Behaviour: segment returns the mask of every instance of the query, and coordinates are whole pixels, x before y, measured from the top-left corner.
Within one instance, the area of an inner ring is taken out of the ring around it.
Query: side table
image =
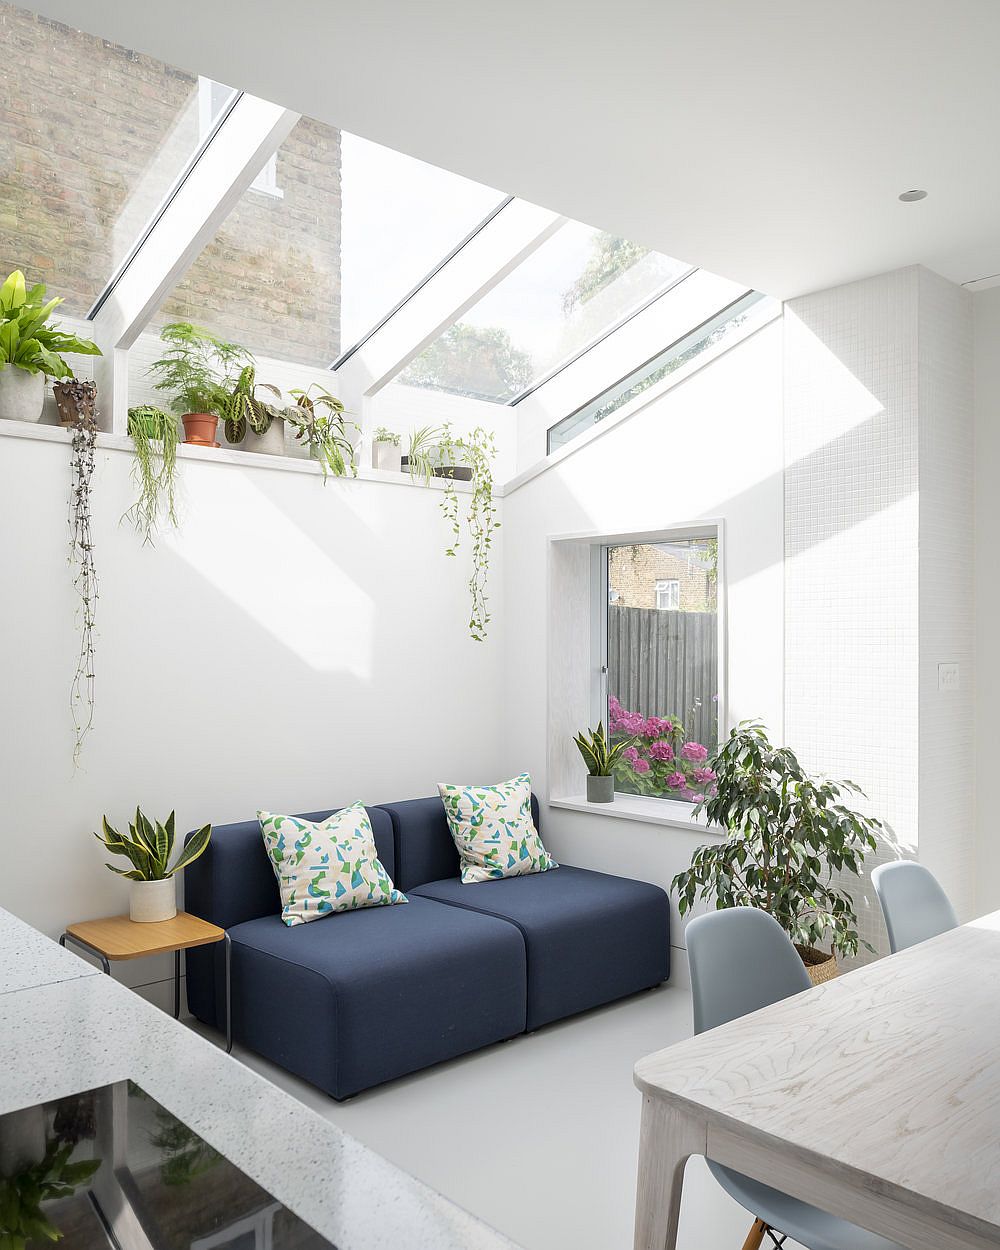
[[[226,1052],[231,1053],[233,1045],[231,1007],[231,941],[226,930],[181,910],[170,920],[150,922],[134,922],[127,916],[118,916],[69,924],[58,942],[65,948],[69,941],[99,959],[104,972],[110,975],[110,963],[170,952],[174,954],[174,1017],[178,1019],[180,1012],[181,952],[191,948],[225,941]]]

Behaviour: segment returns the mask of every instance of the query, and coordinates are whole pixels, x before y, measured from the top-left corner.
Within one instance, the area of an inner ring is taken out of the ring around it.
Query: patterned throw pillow
[[[323,822],[315,823],[296,817],[257,812],[263,839],[278,881],[283,908],[282,919],[287,926],[298,925],[335,912],[407,902],[406,896],[397,890],[378,857],[372,827],[364,805],[360,802],[332,814]]]
[[[451,833],[461,858],[461,880],[466,884],[541,872],[559,867],[543,845],[532,818],[530,775],[522,774],[514,779],[491,786],[480,787],[438,784]]]

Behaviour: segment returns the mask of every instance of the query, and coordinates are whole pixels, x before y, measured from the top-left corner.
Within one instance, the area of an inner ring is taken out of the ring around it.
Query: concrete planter
[[[264,435],[259,435],[248,429],[240,449],[245,451],[259,454],[283,456],[285,452],[284,436],[285,422],[279,418],[273,418]]]
[[[610,803],[614,801],[614,776],[599,776],[587,775],[587,801],[593,803]]]
[[[145,923],[172,919],[176,914],[176,886],[173,876],[164,879],[151,881],[130,881],[130,917],[132,921]]]
[[[8,365],[0,370],[0,418],[28,422],[37,422],[41,419],[45,395],[46,376],[41,373],[31,373],[15,366]]]
[[[399,472],[401,468],[401,454],[399,446],[386,442],[377,441],[372,443],[372,465],[375,470],[395,472]]]

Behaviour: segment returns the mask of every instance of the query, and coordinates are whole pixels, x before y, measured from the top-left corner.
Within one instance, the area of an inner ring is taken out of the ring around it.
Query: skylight
[[[399,382],[500,403],[514,401],[614,328],[688,272],[689,265],[572,220],[554,234],[413,361],[399,376]]]

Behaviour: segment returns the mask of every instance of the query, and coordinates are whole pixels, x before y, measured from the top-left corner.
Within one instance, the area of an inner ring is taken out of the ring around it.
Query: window
[[[577,222],[569,222],[539,247],[410,364],[399,376],[399,382],[494,402],[510,403],[593,344],[691,270],[688,265]]]
[[[707,765],[718,745],[719,683],[718,536],[714,527],[701,532],[666,537],[661,541],[614,545],[603,548],[601,598],[607,602],[599,668],[607,674],[598,715],[605,716],[612,742],[634,739],[615,771],[615,789],[619,792],[698,803],[710,792],[713,777]]]
[[[232,93],[231,89],[210,79],[200,78],[199,83],[199,120],[202,143],[208,138],[215,122],[224,110]],[[252,190],[282,198],[283,193],[277,183],[277,155],[273,154],[250,186]]]
[[[547,451],[551,454],[584,433],[670,374],[710,348],[720,345],[761,324],[771,316],[777,304],[759,292],[751,291],[691,332],[581,408],[555,424],[547,432]]]
[[[0,33],[5,51],[0,74],[0,261],[4,276],[16,266],[24,269],[29,283],[43,282],[64,299],[63,313],[84,317],[129,252],[201,144],[201,111],[199,79],[148,57],[75,30],[28,11],[0,4]],[[219,86],[208,108],[220,112],[234,93]]]
[[[680,606],[680,580],[657,580],[655,586],[656,608],[661,611],[670,610],[678,610]]]

